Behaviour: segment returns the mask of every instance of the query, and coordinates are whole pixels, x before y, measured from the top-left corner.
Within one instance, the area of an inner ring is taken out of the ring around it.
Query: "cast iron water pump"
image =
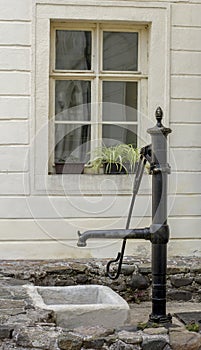
[[[77,244],[80,248],[86,246],[87,239],[92,238],[102,238],[123,239],[122,249],[118,254],[116,259],[109,261],[107,265],[107,275],[112,279],[118,278],[120,273],[127,239],[142,239],[149,240],[152,244],[152,311],[148,321],[156,323],[167,323],[171,322],[171,315],[166,313],[166,281],[167,259],[167,244],[169,240],[169,227],[167,223],[167,175],[170,174],[170,167],[167,161],[167,135],[171,133],[171,129],[167,128],[162,125],[162,120],[163,114],[162,109],[158,107],[155,114],[157,122],[156,126],[147,130],[151,137],[151,144],[142,148],[140,152],[140,160],[137,169],[134,182],[133,191],[129,212],[125,229],[103,230],[93,230],[87,231],[81,234],[78,231],[79,239]],[[150,163],[150,173],[152,176],[152,223],[150,227],[133,229],[129,229],[131,217],[135,200],[140,184],[146,162]],[[119,262],[116,274],[111,274],[110,269],[112,263]]]

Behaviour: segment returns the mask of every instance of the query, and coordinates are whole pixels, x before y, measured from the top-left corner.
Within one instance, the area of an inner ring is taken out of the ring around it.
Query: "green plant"
[[[189,323],[186,325],[186,328],[188,331],[199,332],[199,328],[200,328],[198,323],[196,323],[193,321]]]
[[[132,146],[134,145],[130,144],[122,144],[122,149],[123,161],[125,164],[129,164],[131,174],[132,173],[134,172],[136,162],[139,160],[140,154],[139,149]]]
[[[158,328],[162,326],[162,325],[161,323],[157,323],[148,321],[149,322],[143,323],[144,322],[139,322],[137,325],[137,329],[139,330],[143,330],[149,328]]]
[[[139,322],[137,325],[137,329],[139,330],[143,330],[148,327],[148,322],[144,323],[143,322]]]
[[[121,171],[123,168],[127,174],[129,171],[133,172],[135,164],[138,161],[139,157],[139,151],[136,147],[135,149],[131,144],[119,144],[117,145],[108,147],[104,146],[96,148],[92,153],[92,159],[87,163],[89,164],[97,170],[103,165],[105,164],[106,172],[106,173],[110,173],[112,166],[112,164],[115,164],[117,171]]]

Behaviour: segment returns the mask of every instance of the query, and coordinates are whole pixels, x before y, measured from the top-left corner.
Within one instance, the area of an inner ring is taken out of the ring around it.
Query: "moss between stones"
[[[190,323],[185,326],[188,331],[197,332],[199,332],[199,328],[200,328],[199,324],[192,322],[194,323]]]
[[[137,325],[137,329],[139,330],[143,330],[147,328],[157,328],[161,327],[161,324],[156,323],[152,322],[154,323],[150,322],[145,322],[147,323],[138,323]]]

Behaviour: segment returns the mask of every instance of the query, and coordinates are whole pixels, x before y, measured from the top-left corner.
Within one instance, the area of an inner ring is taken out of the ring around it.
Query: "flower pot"
[[[120,164],[113,163],[109,164],[110,163],[104,163],[103,166],[104,170],[104,174],[119,175],[128,174],[132,174],[136,173],[137,166],[138,162],[136,162],[132,168],[129,163],[125,163],[124,166],[121,167]]]
[[[85,165],[83,173],[89,175],[100,175],[104,174],[104,171],[102,165],[101,167],[97,169],[91,166],[87,166]]]
[[[127,173],[125,168],[120,165],[121,164],[111,163],[104,163],[103,166],[104,170],[104,174],[116,175],[125,174]]]
[[[85,163],[55,163],[56,174],[82,174],[83,172]]]

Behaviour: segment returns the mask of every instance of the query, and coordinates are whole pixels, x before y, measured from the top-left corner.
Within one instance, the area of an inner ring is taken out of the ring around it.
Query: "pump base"
[[[152,323],[163,324],[172,323],[172,317],[170,313],[166,314],[168,315],[156,315],[150,314],[149,317],[149,322]]]

